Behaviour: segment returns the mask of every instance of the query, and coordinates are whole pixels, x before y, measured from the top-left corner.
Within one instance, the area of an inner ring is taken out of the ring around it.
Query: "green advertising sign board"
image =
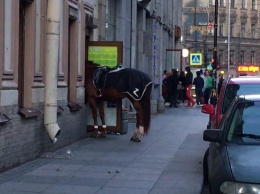
[[[117,63],[118,57],[118,50],[117,46],[89,46],[88,49],[88,60],[101,65],[102,66],[106,66],[113,67],[117,65],[118,65],[118,61]]]

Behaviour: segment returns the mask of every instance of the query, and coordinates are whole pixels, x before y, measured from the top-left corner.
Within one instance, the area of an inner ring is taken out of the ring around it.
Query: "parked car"
[[[235,98],[224,116],[218,129],[208,129],[203,132],[203,140],[211,142],[205,154],[203,163],[204,177],[204,181],[209,187],[210,193],[215,194],[239,194],[237,193],[246,194],[260,194],[260,128],[259,130],[260,122],[260,95],[243,95]],[[214,111],[213,107],[208,106],[206,111],[210,113]]]
[[[212,128],[218,128],[223,116],[227,110],[234,98],[238,95],[250,94],[259,93],[260,95],[260,77],[250,77],[245,76],[241,77],[230,77],[226,80],[223,83],[216,103],[214,103],[207,105],[203,105],[201,111],[204,113],[208,114],[208,113],[204,111],[209,106],[213,108],[212,104],[216,104],[216,105],[213,112],[209,117],[209,121],[207,127],[208,129]]]

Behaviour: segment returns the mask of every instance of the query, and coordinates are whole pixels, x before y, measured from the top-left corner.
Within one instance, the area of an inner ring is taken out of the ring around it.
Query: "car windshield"
[[[223,115],[226,112],[229,106],[237,95],[242,95],[246,94],[248,95],[258,93],[260,93],[260,84],[242,84],[240,85],[236,84],[227,84],[226,89],[224,96],[222,109]]]
[[[245,101],[238,104],[231,118],[231,121],[229,126],[229,130],[227,136],[227,141],[235,143],[255,143],[260,144],[260,102],[246,101],[245,103]]]

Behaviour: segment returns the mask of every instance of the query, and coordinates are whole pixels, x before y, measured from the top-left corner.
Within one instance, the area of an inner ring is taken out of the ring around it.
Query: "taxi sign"
[[[202,65],[202,53],[191,53],[190,56],[190,65]]]
[[[238,66],[238,72],[258,72],[259,70],[259,66],[255,66],[251,65],[252,66],[248,66],[240,65],[242,66]]]

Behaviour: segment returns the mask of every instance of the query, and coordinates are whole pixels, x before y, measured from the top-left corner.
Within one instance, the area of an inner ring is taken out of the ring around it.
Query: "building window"
[[[233,22],[230,26],[230,36],[234,36],[234,24]]]
[[[244,51],[241,51],[240,54],[240,63],[243,64],[244,64]]]
[[[235,6],[235,0],[231,0],[231,7],[234,8]]]
[[[241,29],[240,34],[241,32],[240,37],[245,37],[245,24],[243,22],[241,25]]]
[[[256,0],[252,0],[252,10],[256,10]]]
[[[106,27],[105,25],[106,33],[106,40],[111,41],[115,40],[116,24],[116,12],[113,10],[116,10],[116,4],[115,0],[106,0]]]
[[[234,59],[234,51],[230,51],[230,65],[233,65]]]
[[[224,0],[220,0],[219,2],[219,6],[224,7],[225,5],[224,4]]]
[[[251,55],[250,60],[251,64],[254,64],[255,62],[255,53],[253,52],[251,52]]]
[[[246,0],[242,0],[242,6],[241,4],[243,10],[244,9],[246,8]]]
[[[223,23],[220,23],[219,28],[219,36],[223,36]]]
[[[223,65],[223,51],[219,51],[219,64],[222,65]]]
[[[185,35],[189,35],[190,33],[190,26],[184,26],[184,33]]]
[[[251,38],[255,38],[255,24],[251,24]]]

